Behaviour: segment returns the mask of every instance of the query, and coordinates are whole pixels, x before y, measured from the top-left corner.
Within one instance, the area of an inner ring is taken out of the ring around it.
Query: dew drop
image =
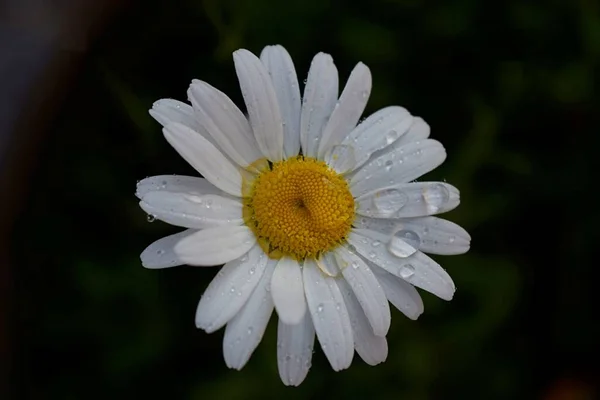
[[[235,293],[236,290],[234,286],[233,285],[230,289],[230,291],[231,293]]]
[[[405,279],[408,279],[414,275],[415,271],[415,269],[413,265],[409,264],[405,264],[400,267],[399,272],[400,276]]]
[[[317,312],[319,313],[323,312],[324,306],[321,302],[317,307]]]
[[[394,233],[388,245],[388,248],[391,253],[398,257],[404,258],[409,257],[414,254],[417,250],[420,244],[420,238],[416,232],[408,230],[399,230]]]
[[[389,145],[393,143],[399,136],[398,132],[395,130],[390,130],[385,136],[386,145]]]
[[[373,246],[371,247],[379,247],[381,244],[382,243],[378,240],[374,240],[376,241],[373,241],[371,245]]]
[[[164,254],[165,252],[166,251],[162,249],[158,249],[160,250],[157,250],[156,254],[159,255],[159,256]]]
[[[354,269],[358,269],[360,265],[359,264],[357,261],[353,261],[352,264],[352,268]]]
[[[248,327],[247,332],[248,335],[251,335],[253,332],[253,327]]]
[[[449,239],[449,243],[454,243],[455,241],[455,236],[451,236]]]
[[[427,205],[428,212],[433,213],[438,212],[443,205],[448,202],[450,195],[448,189],[444,185],[440,184],[434,184],[423,190],[423,196],[424,200]]]
[[[147,217],[147,221],[151,223],[155,221],[156,220],[156,216],[151,214],[148,214]]]
[[[407,204],[408,200],[408,196],[403,192],[397,189],[384,189],[374,194],[373,203],[376,209],[384,216],[390,216],[398,211]]]

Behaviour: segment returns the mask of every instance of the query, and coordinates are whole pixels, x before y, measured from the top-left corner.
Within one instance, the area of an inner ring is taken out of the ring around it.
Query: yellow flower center
[[[337,246],[344,241],[350,230],[354,217],[354,200],[346,180],[323,162],[312,158],[300,156],[272,164],[271,168],[264,169],[253,182],[244,184],[244,221],[252,229],[265,253],[272,258],[279,258],[285,255],[301,260],[307,258],[318,258],[323,253]]]

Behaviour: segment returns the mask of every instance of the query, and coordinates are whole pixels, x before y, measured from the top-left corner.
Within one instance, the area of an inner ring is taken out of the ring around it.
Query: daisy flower
[[[232,53],[248,117],[222,92],[205,82],[193,80],[187,94],[191,105],[167,98],[157,101],[149,112],[162,126],[165,138],[204,178],[172,175],[150,177],[137,183],[140,206],[150,217],[188,229],[157,241],[141,252],[142,265],[152,269],[183,265],[210,266],[223,265],[204,293],[195,313],[196,326],[210,333],[224,327],[223,352],[227,367],[241,370],[259,344],[274,310],[278,318],[277,360],[280,377],[285,385],[298,386],[305,378],[311,365],[315,336],[335,372],[350,367],[355,350],[366,363],[375,365],[386,360],[388,349],[386,337],[391,322],[389,302],[412,320],[423,312],[423,303],[415,286],[450,301],[456,288],[447,272],[425,253],[449,255],[467,252],[471,239],[466,231],[454,223],[432,216],[453,209],[459,204],[459,190],[444,182],[413,182],[442,163],[447,156],[442,144],[429,138],[430,128],[422,119],[397,106],[385,107],[359,122],[371,92],[371,71],[362,63],[356,64],[340,96],[338,73],[331,56],[319,52],[312,61],[302,96],[292,59],[282,46],[267,46],[258,57],[243,48]]]

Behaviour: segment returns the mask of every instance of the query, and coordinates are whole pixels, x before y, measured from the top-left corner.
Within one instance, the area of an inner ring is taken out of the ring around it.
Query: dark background
[[[13,1],[12,15],[3,20],[2,77],[3,84],[0,159],[2,209],[0,250],[2,330],[0,334],[6,393],[14,399],[234,399],[272,398],[471,399],[591,399],[597,394],[599,326],[596,297],[600,216],[598,175],[600,139],[598,74],[600,63],[600,3],[590,0],[565,1],[387,0],[354,1],[316,0],[180,0],[57,2],[29,1],[27,10]],[[134,196],[135,181],[154,174],[195,174],[162,137],[160,126],[146,113],[153,101],[166,96],[183,100],[192,77],[208,81],[242,104],[230,52],[242,46],[258,54],[264,45],[282,43],[293,57],[300,80],[305,79],[312,56],[321,50],[333,55],[343,84],[354,64],[362,60],[373,72],[373,91],[366,113],[397,103],[430,123],[433,137],[447,146],[448,160],[427,178],[445,180],[461,189],[461,206],[445,216],[465,227],[473,236],[471,252],[461,256],[436,258],[451,274],[459,290],[449,304],[424,292],[425,312],[415,323],[394,310],[387,363],[372,368],[357,357],[348,371],[334,373],[318,348],[308,377],[299,389],[285,388],[277,376],[274,317],[263,341],[242,373],[226,369],[221,353],[222,330],[209,336],[193,326],[197,301],[216,270],[186,267],[154,271],[142,269],[138,255],[150,242],[178,230],[160,222],[148,223]]]

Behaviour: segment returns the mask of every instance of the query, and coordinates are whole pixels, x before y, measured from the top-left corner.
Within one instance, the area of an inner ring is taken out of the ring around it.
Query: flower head
[[[355,350],[366,363],[374,365],[386,360],[388,348],[385,338],[390,325],[389,302],[413,320],[423,312],[423,304],[415,286],[450,301],[456,288],[447,272],[424,253],[451,255],[467,252],[471,239],[466,231],[454,223],[432,216],[452,209],[459,204],[459,190],[444,182],[413,182],[442,163],[447,155],[441,143],[429,138],[430,128],[422,119],[397,106],[383,108],[359,123],[371,90],[371,71],[361,62],[354,68],[339,98],[337,70],[330,55],[319,53],[313,58],[302,97],[291,56],[280,46],[267,46],[259,58],[246,50],[235,51],[233,56],[248,117],[223,93],[203,81],[193,81],[187,93],[192,106],[175,100],[158,100],[149,112],[163,127],[165,138],[204,178],[181,176],[156,176],[140,181],[137,188],[140,205],[151,217],[188,229],[152,243],[140,256],[146,268],[163,268],[181,265],[208,266],[225,264],[207,288],[197,308],[196,326],[211,333],[226,325],[223,348],[226,365],[241,370],[259,344],[274,310],[279,318],[277,356],[280,377],[286,385],[300,385],[310,369],[315,335],[334,371],[349,368]]]

